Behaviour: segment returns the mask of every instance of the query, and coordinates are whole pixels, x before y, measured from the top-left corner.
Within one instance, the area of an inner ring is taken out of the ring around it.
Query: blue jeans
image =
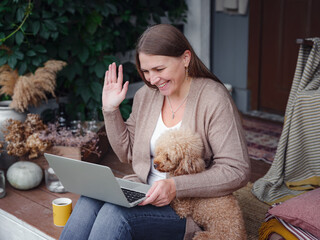
[[[134,239],[141,240],[145,239],[164,240],[183,239],[185,231],[186,219],[181,219],[169,205],[164,207],[156,207],[152,205],[142,206],[138,206],[131,208],[127,208],[86,197],[81,196],[78,201],[60,237],[61,240],[85,240],[89,239],[96,240],[100,239],[107,240],[127,240]]]

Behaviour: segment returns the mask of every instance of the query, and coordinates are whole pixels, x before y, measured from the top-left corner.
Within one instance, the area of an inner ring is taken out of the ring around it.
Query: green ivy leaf
[[[102,51],[103,43],[101,42],[97,42],[95,48],[96,51],[101,52]]]
[[[119,64],[119,62],[117,58],[113,56],[109,56],[111,55],[107,56],[104,56],[103,61],[106,69],[111,63],[115,62]]]
[[[67,16],[62,16],[58,18],[57,17],[57,22],[62,23],[67,23],[69,19],[68,18]]]
[[[96,75],[98,78],[102,78],[103,77],[106,70],[105,66],[102,62],[98,62],[95,66],[94,68]]]
[[[18,22],[22,22],[23,19],[25,14],[25,9],[23,7],[19,7],[21,8],[18,8],[17,12],[16,19]]]
[[[24,39],[24,35],[23,34],[21,31],[18,31],[15,35],[15,40],[18,45],[22,45],[20,44],[22,43]]]
[[[36,52],[32,50],[28,50],[26,53],[27,56],[30,57],[37,55],[36,54]]]
[[[63,35],[68,35],[69,31],[68,27],[64,25],[60,24],[58,27],[58,31]]]
[[[2,56],[1,58],[0,56],[0,66],[1,66],[7,63],[7,57],[6,56]]]
[[[51,31],[56,31],[57,29],[56,23],[52,20],[44,20],[44,23],[48,30]]]
[[[5,33],[1,32],[0,33],[0,40],[5,38]]]
[[[117,10],[116,6],[113,4],[106,3],[107,7],[110,11],[110,14],[117,14],[118,11]]]
[[[103,18],[102,17],[100,14],[95,11],[94,11],[87,17],[85,27],[87,31],[90,35],[93,35],[96,31],[98,27],[101,23]]]
[[[157,23],[161,23],[161,20],[159,15],[157,14],[153,14],[152,16],[153,20]]]
[[[89,92],[87,88],[81,88],[80,90],[79,88],[79,93],[81,97],[84,101],[85,103],[89,103],[88,102],[91,97],[91,95],[90,90]]]
[[[65,45],[61,45],[60,47],[59,45],[58,53],[59,57],[65,60],[68,58],[68,51]]]
[[[63,72],[65,77],[70,81],[71,81],[75,78],[76,74],[76,72],[74,68],[72,66],[68,65],[64,70]]]
[[[35,45],[34,48],[35,51],[41,53],[45,53],[48,51],[41,45]]]
[[[39,67],[42,62],[41,58],[39,57],[34,58],[32,60],[32,64],[37,67]]]
[[[96,101],[99,101],[100,100],[100,96],[102,92],[102,84],[98,82],[94,81],[93,80],[90,84],[90,88],[93,93],[94,93],[93,96]]]
[[[43,10],[42,13],[42,17],[45,19],[49,19],[53,17],[53,13],[45,10]]]
[[[40,29],[40,22],[38,21],[37,21],[33,22],[33,24],[31,25],[31,29],[34,36],[37,35]]]
[[[22,75],[26,72],[27,68],[27,64],[28,63],[24,62],[20,65],[19,72],[18,70],[19,75]]]
[[[50,33],[44,24],[41,24],[40,32],[39,33],[41,37],[47,40],[49,39],[50,35]]]
[[[51,33],[51,36],[53,40],[56,40],[58,38],[59,34],[59,32],[55,32]]]
[[[94,66],[96,64],[97,60],[95,58],[91,58],[85,63],[89,66]]]
[[[58,0],[57,6],[58,4],[59,7],[63,7],[63,5],[64,1],[62,0]]]
[[[78,55],[79,59],[82,63],[85,63],[87,60],[89,56],[89,52],[87,48],[83,46],[80,50]]]
[[[15,69],[17,63],[17,59],[15,55],[14,56],[13,54],[9,56],[8,59],[8,65],[13,69]]]
[[[18,50],[14,52],[15,57],[19,60],[23,60],[24,59],[24,55],[20,50],[19,52]]]

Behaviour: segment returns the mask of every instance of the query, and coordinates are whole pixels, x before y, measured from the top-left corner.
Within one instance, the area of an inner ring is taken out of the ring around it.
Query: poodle
[[[216,239],[245,240],[247,236],[244,222],[241,210],[235,197],[231,194],[226,196],[213,198],[188,198],[174,199],[171,203],[171,205],[178,215],[182,218],[189,216],[205,231],[196,232],[194,239],[198,240],[209,239]],[[176,130],[169,130],[160,136],[156,143],[154,163],[156,169],[162,172],[167,172],[172,176],[176,176],[188,174],[195,174],[205,170],[205,162],[202,155],[204,148],[200,135],[188,129],[180,129]]]

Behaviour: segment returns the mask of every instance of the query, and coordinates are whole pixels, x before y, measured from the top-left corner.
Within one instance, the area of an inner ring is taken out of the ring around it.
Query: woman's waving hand
[[[113,63],[109,65],[109,69],[106,71],[105,76],[102,97],[103,110],[108,111],[112,111],[118,108],[121,103],[125,98],[128,88],[129,82],[127,81],[122,87],[123,81],[123,69],[122,65],[119,66],[118,71],[118,77],[117,74],[117,68],[115,63]]]

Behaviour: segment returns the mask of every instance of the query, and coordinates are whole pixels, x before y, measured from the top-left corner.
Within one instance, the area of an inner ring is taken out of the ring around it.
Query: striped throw
[[[259,199],[269,204],[281,202],[300,194],[307,190],[310,190],[320,186],[320,38],[310,38],[313,42],[313,47],[301,45],[299,52],[295,73],[286,109],[284,125],[278,145],[275,158],[269,170],[265,176],[255,182],[252,189],[252,193]]]

